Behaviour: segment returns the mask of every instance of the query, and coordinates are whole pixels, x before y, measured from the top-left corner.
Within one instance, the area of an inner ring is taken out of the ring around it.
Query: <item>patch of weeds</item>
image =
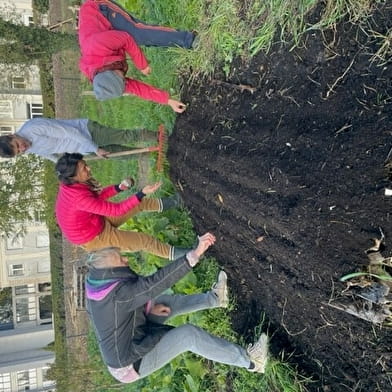
[[[246,26],[246,21],[242,20],[239,15],[241,4],[235,0],[225,0],[223,1],[213,1],[205,4],[195,9],[198,13],[198,18],[196,28],[200,38],[200,43],[198,49],[191,51],[182,51],[176,50],[178,55],[176,59],[177,66],[180,70],[187,69],[191,69],[193,76],[206,76],[212,74],[217,66],[222,66],[227,75],[234,57],[243,54],[243,48],[248,37],[246,33],[248,26]]]
[[[245,369],[235,368],[232,375],[233,391],[236,392],[248,391],[271,392],[279,391],[280,392],[306,392],[307,390],[306,385],[310,383],[312,380],[299,374],[295,367],[288,363],[284,352],[282,352],[280,358],[274,358],[270,356],[266,366],[264,374],[251,373]],[[255,328],[254,339],[256,341],[263,331],[266,330],[266,316],[262,313],[260,324]]]
[[[251,26],[254,26],[254,32],[249,38],[249,45],[248,49],[252,57],[261,51],[268,52],[278,31],[279,33],[279,40],[284,41],[288,39],[292,42],[294,47],[300,45],[300,37],[306,29],[305,17],[318,1],[316,0],[303,0],[296,2],[292,2],[288,0],[272,0],[266,1],[256,0],[252,2],[247,10],[247,18]]]
[[[383,66],[387,64],[390,60],[392,56],[392,27],[384,34],[372,30],[368,32],[374,37],[374,39],[377,41],[378,49],[371,58],[371,63],[375,63],[379,66]]]
[[[310,27],[313,29],[315,28],[324,29],[332,27],[346,16],[351,23],[356,23],[360,22],[369,15],[374,8],[374,5],[382,1],[362,0],[327,0],[319,22]]]

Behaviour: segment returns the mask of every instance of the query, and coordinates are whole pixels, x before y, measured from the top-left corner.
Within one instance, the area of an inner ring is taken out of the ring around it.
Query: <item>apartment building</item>
[[[52,310],[50,272],[49,237],[46,226],[39,222],[31,222],[27,226],[24,234],[17,235],[8,238],[4,236],[0,238],[0,391],[4,392],[23,391],[49,391],[54,390],[54,383],[46,378],[47,366],[54,361],[54,354],[50,351],[44,349],[48,344],[54,341],[54,333],[52,323]]]
[[[0,134],[14,133],[26,120],[37,117],[42,117],[43,111],[42,98],[40,90],[39,75],[39,71],[37,66],[30,66],[28,70],[16,67],[10,69],[0,82]]]
[[[51,282],[50,269],[49,235],[46,226],[38,219],[34,222],[24,222],[25,231],[17,230],[10,237],[0,236],[0,392],[29,391],[55,391],[54,382],[48,379],[47,372],[50,363],[54,362],[54,353],[44,348],[54,340],[52,320]],[[0,134],[13,133],[28,119],[42,116],[42,98],[40,89],[39,70],[37,66],[4,66],[0,64],[2,70],[0,78]],[[33,24],[32,0],[9,0],[3,3],[3,17],[7,18],[18,16],[25,25]]]
[[[28,67],[21,65],[0,65],[0,134],[14,133],[28,118],[41,117],[43,108],[40,88],[39,71],[38,67],[34,65]],[[6,0],[2,6],[1,12],[3,17],[7,19],[13,19],[17,18],[22,23],[28,26],[33,24],[32,0]],[[43,24],[47,24],[47,18],[44,17]]]

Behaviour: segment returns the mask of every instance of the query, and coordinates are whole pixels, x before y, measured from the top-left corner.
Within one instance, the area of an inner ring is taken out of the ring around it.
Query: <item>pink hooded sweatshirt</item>
[[[81,72],[86,75],[89,80],[92,81],[97,70],[108,64],[126,59],[126,54],[128,54],[137,68],[142,71],[149,65],[142,51],[138,46],[135,41],[127,32],[114,30],[108,20],[99,12],[99,1],[88,0],[80,7],[79,18],[79,40],[81,51],[81,58],[79,64]],[[153,101],[162,104],[168,104],[169,94],[165,91],[139,81],[128,78],[125,78],[125,93],[136,95],[144,99]]]

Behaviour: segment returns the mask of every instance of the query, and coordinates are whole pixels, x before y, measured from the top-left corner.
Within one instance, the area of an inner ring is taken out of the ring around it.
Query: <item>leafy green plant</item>
[[[47,13],[49,9],[49,0],[33,0],[33,8],[39,12],[43,14]]]

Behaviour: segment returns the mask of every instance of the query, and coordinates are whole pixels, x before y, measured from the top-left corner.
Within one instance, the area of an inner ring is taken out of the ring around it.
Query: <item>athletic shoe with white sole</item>
[[[225,272],[224,271],[220,271],[219,273],[217,282],[212,286],[212,290],[216,295],[218,297],[219,307],[227,308],[229,301],[227,282],[227,276]]]
[[[248,370],[252,372],[264,373],[265,369],[268,359],[268,336],[263,333],[255,344],[249,346],[247,350],[249,356],[251,361],[254,365],[254,368]]]

